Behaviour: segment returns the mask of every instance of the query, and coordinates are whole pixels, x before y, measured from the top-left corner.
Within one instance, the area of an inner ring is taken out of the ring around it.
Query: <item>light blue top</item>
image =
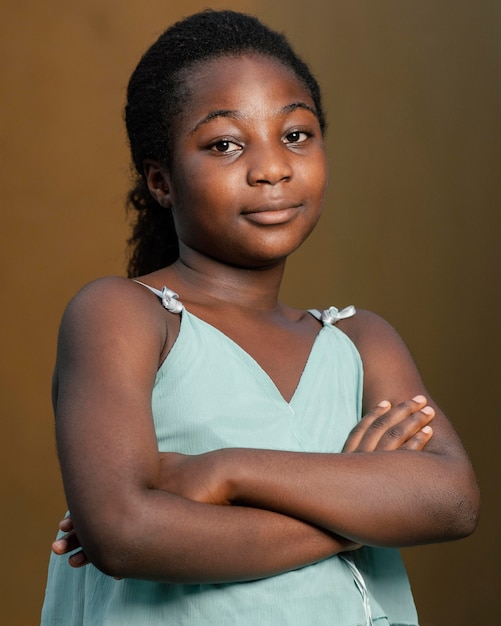
[[[225,447],[242,447],[317,452],[340,452],[350,431],[360,418],[363,373],[360,356],[351,340],[334,326],[325,321],[316,339],[297,388],[290,402],[285,401],[272,380],[250,355],[220,331],[183,309],[179,336],[157,374],[152,397],[152,405],[159,450],[195,454]],[[398,550],[363,548],[351,554],[351,564],[337,556],[291,572],[256,581],[227,584],[171,584],[128,579],[118,581],[103,574],[91,565],[81,569],[70,568],[65,557],[51,556],[46,594],[41,626],[257,626],[366,626],[372,623],[378,626],[417,626],[417,617],[406,574]]]

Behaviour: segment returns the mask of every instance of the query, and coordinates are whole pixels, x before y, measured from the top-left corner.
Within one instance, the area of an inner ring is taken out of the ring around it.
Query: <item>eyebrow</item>
[[[311,113],[318,119],[318,115],[315,109],[309,105],[303,102],[299,101],[300,102],[295,102],[287,105],[281,109],[280,113],[289,113],[295,111],[293,110],[301,109],[309,111]]]
[[[232,110],[222,109],[209,112],[206,116],[199,120],[190,132],[190,135],[194,133],[203,125],[219,117],[225,117],[240,120],[245,118],[238,110]],[[305,110],[313,114],[318,120],[318,115],[315,109],[306,103],[299,101],[287,105],[283,107],[278,111],[278,115],[287,114],[299,109]]]
[[[243,117],[239,112],[235,110],[230,110],[222,109],[220,110],[212,111],[208,113],[205,117],[198,121],[194,128],[189,133],[192,134],[201,126],[219,117],[227,117],[235,119],[242,119]]]

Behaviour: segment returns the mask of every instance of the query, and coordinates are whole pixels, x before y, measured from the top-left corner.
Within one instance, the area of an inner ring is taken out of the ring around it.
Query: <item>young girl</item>
[[[53,550],[60,554],[82,547],[68,559],[52,554],[42,625],[306,625],[417,624],[416,611],[397,547],[460,538],[475,530],[479,496],[470,463],[451,425],[430,398],[402,341],[388,324],[370,312],[330,308],[323,312],[293,310],[277,300],[287,257],[307,238],[320,216],[327,176],[323,139],[325,124],[318,84],[284,38],[251,17],[229,11],[206,11],[170,27],[143,56],[129,83],[126,122],[137,180],[129,201],[138,211],[128,278],[106,278],[87,285],[70,303],[62,320],[54,385],[58,449],[71,519],[65,520]]]

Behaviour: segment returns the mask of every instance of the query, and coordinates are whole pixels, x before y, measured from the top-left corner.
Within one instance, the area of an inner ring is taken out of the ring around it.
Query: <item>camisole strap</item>
[[[133,279],[133,281],[145,287],[155,294],[156,296],[160,298],[162,305],[170,312],[176,314],[180,314],[184,308],[184,306],[179,300],[179,295],[165,286],[164,285],[161,291],[148,285],[140,281]]]
[[[321,311],[317,309],[309,309],[308,312],[320,321],[324,323],[334,325],[339,321],[353,316],[356,314],[355,306],[351,305],[340,310],[333,306]]]
[[[317,309],[309,309],[308,312],[321,322],[333,325],[339,321],[354,316],[356,312],[355,306],[351,305],[340,310],[333,306],[321,311]],[[180,314],[185,307],[179,300],[179,295],[165,286],[163,286],[161,291],[140,281],[133,279],[133,281],[145,287],[155,294],[160,299],[163,306],[169,311],[176,314]]]

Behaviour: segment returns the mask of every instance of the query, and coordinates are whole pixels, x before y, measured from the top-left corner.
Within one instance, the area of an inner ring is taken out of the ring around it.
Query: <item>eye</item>
[[[232,153],[241,150],[241,146],[234,142],[229,140],[222,139],[215,142],[210,145],[209,148],[211,151],[224,154]]]
[[[296,144],[301,143],[305,141],[311,137],[311,133],[304,131],[295,130],[285,135],[284,139],[285,143],[289,143]]]

